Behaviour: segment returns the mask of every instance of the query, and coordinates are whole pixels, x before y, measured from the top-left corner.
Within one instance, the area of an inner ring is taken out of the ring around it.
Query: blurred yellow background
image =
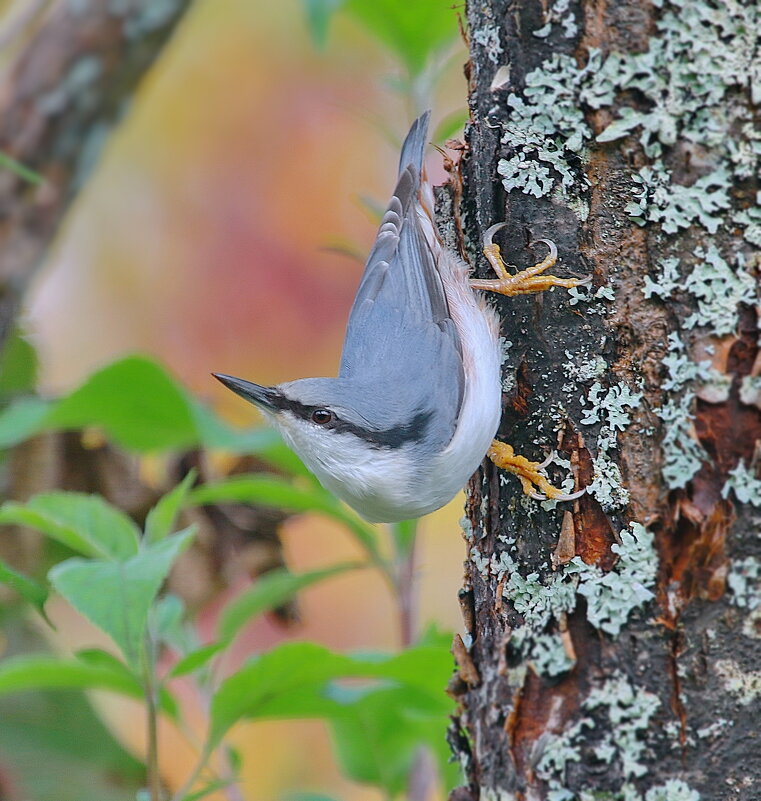
[[[385,84],[398,67],[365,32],[340,15],[334,22],[325,52],[316,52],[307,35],[302,5],[294,0],[272,3],[243,0],[207,0],[194,6],[154,69],[72,214],[30,299],[27,319],[43,361],[43,388],[54,393],[72,388],[92,369],[130,351],[150,354],[165,362],[183,383],[242,423],[254,423],[254,410],[212,381],[210,371],[222,371],[267,384],[309,375],[335,375],[347,315],[363,265],[336,248],[366,254],[376,227],[360,196],[384,205],[394,183],[399,143],[416,110]],[[248,801],[275,801],[292,789],[329,793],[344,801],[372,801],[382,795],[340,778],[323,725],[313,722],[240,724],[231,738],[243,753],[243,792]],[[307,591],[300,600],[303,623],[287,633],[266,619],[254,625],[241,647],[250,654],[287,637],[308,638],[335,648],[393,648],[399,644],[395,608],[379,576],[366,571],[341,576]],[[457,523],[463,503],[460,498],[423,522],[419,553],[420,621],[455,630],[461,626],[457,600],[464,548]],[[358,556],[343,531],[313,517],[290,520],[282,529],[289,566],[301,570]],[[465,106],[466,86],[460,70],[466,54],[461,47],[438,82],[431,103],[435,121]],[[139,708],[104,696],[98,704],[120,739],[138,752],[143,746]],[[59,627],[57,644],[71,650],[96,642],[94,632],[61,606],[50,611]],[[168,779],[178,784],[188,774],[193,753],[165,726],[162,746],[175,754]],[[428,170],[442,176],[434,150]]]

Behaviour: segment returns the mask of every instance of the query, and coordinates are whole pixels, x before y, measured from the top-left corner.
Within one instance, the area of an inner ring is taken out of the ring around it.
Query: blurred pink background
[[[363,265],[329,248],[353,249],[365,257],[377,225],[359,197],[384,204],[394,184],[398,145],[415,111],[384,84],[397,70],[391,58],[362,30],[339,15],[333,24],[325,52],[317,52],[308,38],[300,2],[252,3],[248,0],[208,0],[196,5],[153,71],[77,205],[29,302],[28,319],[43,361],[43,388],[57,393],[71,388],[93,369],[124,353],[143,352],[162,359],[183,383],[242,425],[256,422],[253,409],[214,382],[208,373],[220,370],[267,384],[309,375],[335,375],[348,311]],[[295,789],[328,793],[343,801],[380,800],[381,794],[340,778],[323,725],[315,721],[238,725],[231,739],[243,752],[243,792],[249,801],[272,801]],[[271,646],[285,636],[312,639],[334,648],[394,648],[398,643],[395,608],[379,576],[366,571],[339,577],[304,593],[300,600],[303,624],[287,634],[266,619],[256,624],[242,646],[250,652]],[[458,630],[461,621],[457,600],[464,548],[457,523],[463,503],[461,498],[422,522],[420,553],[421,622]],[[359,556],[345,533],[322,519],[302,516],[283,528],[289,566],[301,570]],[[460,70],[466,54],[462,47],[443,75],[431,100],[435,122],[465,106],[466,84]],[[98,705],[121,740],[136,750],[142,749],[142,725],[138,706],[99,695]],[[97,642],[95,633],[62,605],[52,610],[58,628],[57,647],[71,650]],[[194,754],[166,725],[163,746],[176,752],[168,778],[177,783],[187,775]],[[429,171],[441,176],[439,157],[432,148]]]

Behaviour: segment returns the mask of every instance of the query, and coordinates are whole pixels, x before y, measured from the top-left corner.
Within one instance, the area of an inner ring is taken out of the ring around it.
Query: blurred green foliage
[[[211,698],[208,737],[200,752],[196,774],[175,801],[203,798],[236,778],[210,775],[206,763],[239,719],[322,718],[332,731],[338,761],[348,778],[379,787],[392,799],[404,793],[419,750],[424,746],[434,755],[448,784],[454,782],[457,771],[449,764],[445,735],[451,703],[443,691],[452,669],[448,635],[431,635],[397,653],[342,654],[309,642],[287,643],[260,654],[220,684],[214,667],[240,631],[256,616],[281,606],[305,588],[348,571],[370,567],[381,570],[395,592],[398,568],[413,548],[416,530],[414,520],[391,527],[390,558],[377,530],[338,502],[286,454],[275,434],[236,432],[188,395],[156,362],[129,356],[97,372],[65,398],[44,400],[29,396],[15,396],[0,414],[0,428],[8,439],[22,440],[8,431],[11,410],[28,407],[42,410],[35,426],[24,430],[26,436],[47,429],[98,426],[116,443],[143,453],[190,445],[217,449],[235,441],[238,451],[253,451],[286,473],[240,475],[213,484],[197,485],[193,472],[161,498],[147,515],[142,532],[132,519],[99,496],[59,491],[40,493],[24,503],[9,501],[0,506],[0,523],[32,527],[63,548],[64,558],[49,569],[45,583],[0,563],[0,581],[15,590],[22,599],[44,614],[44,605],[51,592],[58,593],[95,626],[110,636],[121,657],[99,649],[85,649],[68,659],[49,654],[18,654],[0,662],[0,697],[31,690],[102,689],[133,698],[154,698],[157,712],[182,725],[182,712],[171,683],[180,676],[193,681]],[[193,539],[193,528],[175,529],[184,509],[190,506],[233,502],[272,506],[292,513],[317,512],[338,521],[364,550],[368,562],[336,564],[299,574],[283,569],[271,571],[227,604],[219,616],[216,641],[200,643],[180,599],[159,594],[172,565]],[[174,667],[157,676],[157,653],[168,646],[177,655]],[[5,355],[10,371],[20,374],[13,360],[28,358],[25,349],[12,341]]]
[[[410,76],[414,77],[423,72],[434,56],[454,39],[458,32],[457,16],[450,0],[349,0],[303,0],[307,23],[313,40],[318,47],[325,47],[331,17],[338,11],[343,11],[356,20],[405,66]]]
[[[125,357],[95,372],[71,393],[59,398],[40,398],[35,392],[37,365],[33,347],[16,331],[0,356],[0,448],[8,449],[46,431],[97,429],[112,445],[140,454],[202,449],[254,455],[274,470],[198,486],[192,473],[159,500],[140,529],[133,520],[100,497],[68,492],[50,492],[0,506],[0,523],[32,527],[57,544],[59,559],[43,577],[26,575],[0,561],[0,582],[13,590],[23,605],[45,615],[45,602],[55,592],[111,639],[119,655],[91,647],[66,658],[45,652],[39,643],[34,653],[20,649],[0,662],[0,750],[22,764],[25,790],[38,801],[75,801],[83,785],[101,801],[159,801],[154,790],[138,789],[143,767],[114,742],[79,691],[97,689],[144,700],[152,724],[159,713],[184,727],[183,710],[174,693],[174,680],[193,681],[198,692],[211,699],[206,740],[199,749],[197,767],[171,801],[196,801],[236,781],[239,760],[224,741],[229,729],[242,719],[320,718],[330,727],[339,764],[348,778],[380,788],[389,800],[405,795],[421,747],[434,755],[446,786],[454,786],[459,770],[450,763],[445,733],[452,704],[443,691],[452,672],[451,635],[430,633],[395,653],[340,653],[311,642],[288,642],[255,656],[237,672],[220,681],[217,668],[235,637],[252,619],[290,601],[300,590],[352,570],[372,568],[381,572],[400,606],[416,536],[415,521],[393,525],[387,539],[324,490],[271,429],[241,431],[231,427],[191,395],[155,361],[138,356]],[[194,537],[193,527],[175,530],[186,507],[232,502],[274,507],[290,513],[316,512],[339,522],[363,550],[366,562],[337,564],[299,574],[281,568],[262,577],[221,610],[215,641],[203,643],[181,599],[161,592],[167,574]],[[426,102],[435,63],[458,34],[457,16],[449,0],[303,0],[308,27],[317,46],[325,47],[332,15],[341,12],[353,18],[396,58],[408,76],[398,86],[418,103]],[[42,183],[42,177],[0,152],[0,166],[31,183]],[[441,121],[433,140],[442,141],[457,132],[466,116],[461,112]],[[207,763],[217,747],[224,750],[232,767],[229,776],[212,773]],[[175,664],[160,676],[158,656],[166,648],[175,654]],[[321,794],[309,792],[290,796],[288,801],[336,801]],[[148,773],[161,769],[161,754],[147,753]],[[34,770],[37,754],[52,766],[52,771]],[[108,780],[108,770],[120,777],[123,787]],[[78,771],[84,782],[65,786]]]
[[[8,170],[28,183],[35,185],[39,185],[44,183],[44,178],[38,173],[16,160],[6,153],[0,151],[0,169]]]

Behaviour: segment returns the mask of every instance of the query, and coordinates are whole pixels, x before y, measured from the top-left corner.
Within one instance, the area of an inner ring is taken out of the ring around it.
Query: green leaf
[[[42,690],[60,688],[105,689],[134,698],[142,698],[143,690],[139,681],[123,670],[116,670],[105,664],[90,664],[80,661],[65,660],[54,656],[24,656],[10,657],[0,662],[0,695],[15,692],[30,690]]]
[[[321,50],[325,47],[330,20],[339,7],[344,4],[344,0],[302,0],[304,8],[308,29],[314,44]]]
[[[89,648],[79,650],[74,654],[81,663],[89,665],[108,669],[115,673],[122,673],[126,678],[139,684],[141,683],[140,676],[131,671],[125,663],[109,652],[98,648]]]
[[[94,712],[87,698],[79,689],[64,688],[6,694],[0,700],[0,750],[5,765],[12,765],[13,787],[22,788],[23,798],[39,801],[82,801],[87,798],[102,801],[128,801],[145,778],[145,767],[122,748]]]
[[[260,656],[224,681],[212,700],[210,746],[216,746],[229,728],[238,720],[244,717],[252,718],[263,717],[267,703],[291,696],[292,700],[300,690],[322,688],[329,679],[350,674],[353,663],[349,657],[333,653],[321,646],[307,642],[283,644]],[[305,717],[309,714],[297,701],[291,717],[300,716],[297,708],[301,707],[301,715]],[[321,711],[331,710],[336,705],[328,700]]]
[[[2,560],[0,560],[0,582],[6,584],[25,600],[32,604],[49,624],[51,625],[45,612],[44,605],[48,596],[48,592],[46,588],[35,581],[13,569]]]
[[[6,153],[0,151],[0,168],[7,170],[31,184],[36,185],[40,185],[44,183],[44,178],[38,173],[14,159]]]
[[[140,670],[143,642],[150,608],[175,559],[190,542],[194,533],[193,527],[144,549],[126,561],[114,562],[73,558],[54,566],[48,575],[56,590],[62,595],[81,613],[113,639],[124,655],[130,667],[136,671]]]
[[[300,475],[310,475],[296,455],[286,447],[277,433],[270,428],[233,429],[191,396],[158,364],[141,356],[130,356],[115,362],[94,373],[72,393],[56,401],[44,401],[38,398],[19,399],[0,412],[0,447],[9,447],[43,431],[61,429],[78,429],[90,426],[99,426],[110,439],[125,449],[143,452],[199,446],[244,454],[252,453],[285,472]],[[9,378],[15,385],[27,379],[20,367]],[[13,359],[22,360],[22,354],[16,354]],[[0,395],[4,389],[0,378]]]
[[[101,649],[93,648],[79,650],[75,656],[83,664],[108,670],[115,674],[120,674],[129,682],[136,682],[142,686],[140,676],[135,674],[126,664],[112,654]],[[164,687],[159,694],[159,708],[167,714],[171,719],[177,719],[178,715],[177,703]]]
[[[172,532],[177,516],[184,504],[197,475],[195,470],[190,470],[183,480],[171,491],[162,497],[154,507],[148,513],[145,525],[145,540],[149,543],[157,542],[165,538]]]
[[[368,693],[346,706],[342,714],[333,716],[330,725],[342,771],[351,780],[382,788],[390,796],[395,797],[407,790],[411,771],[421,747],[425,745],[439,757],[439,762],[446,770],[448,754],[445,735],[449,720],[446,711],[436,706],[425,708],[420,705],[421,695],[408,687],[385,687]]]
[[[222,683],[212,702],[210,746],[215,746],[234,723],[241,718],[285,718],[330,717],[344,714],[346,704],[339,694],[326,692],[330,682],[344,678],[361,678],[390,681],[400,686],[406,686],[417,700],[414,708],[426,710],[426,715],[436,710],[444,716],[452,704],[442,691],[452,672],[452,657],[444,648],[437,646],[414,647],[397,655],[377,654],[338,654],[311,642],[285,643],[258,657]]]
[[[0,412],[0,448],[5,449],[12,447],[35,435],[44,428],[44,424],[52,404],[37,398],[22,398],[14,401]]]
[[[197,432],[185,392],[176,383],[159,365],[145,358],[132,356],[109,365],[90,376],[83,385],[59,402],[51,412],[46,422],[48,427],[79,428],[90,425],[98,425],[104,428],[109,438],[124,448],[141,451],[188,447],[197,441]]]
[[[391,531],[397,555],[400,558],[406,558],[410,552],[414,545],[417,531],[417,520],[408,520],[392,524]]]
[[[206,785],[198,791],[184,797],[181,801],[199,801],[215,792],[223,790],[230,786],[234,782],[231,780],[217,780]]]
[[[225,481],[200,487],[191,493],[191,501],[198,505],[229,502],[248,503],[277,508],[293,513],[310,512],[320,512],[344,524],[372,556],[379,559],[377,536],[373,527],[365,523],[353,513],[342,507],[331,494],[319,486],[300,487],[288,481],[272,476],[254,474],[234,477]]]
[[[183,600],[169,592],[157,600],[154,605],[151,618],[152,630],[158,641],[166,644],[179,653],[184,654],[189,650],[193,650],[197,645],[193,633],[185,624],[186,611]]]
[[[604,143],[614,141],[628,135],[635,128],[640,125],[646,116],[631,109],[626,109],[626,113],[622,113],[621,118],[615,120],[608,125],[596,138],[597,142]]]
[[[67,546],[88,556],[102,557],[115,560],[125,559],[138,553],[139,530],[132,520],[99,496],[70,492],[54,491],[33,496],[26,504],[9,502],[0,507],[0,523],[13,523],[34,528]]]
[[[219,636],[225,641],[231,641],[243,627],[254,617],[264,612],[282,605],[299,592],[313,584],[335,575],[364,566],[358,563],[345,563],[322,569],[298,574],[292,573],[285,568],[273,570],[257,578],[253,585],[226,605],[221,613],[218,625]]]
[[[0,395],[12,395],[32,391],[36,385],[38,362],[35,349],[19,330],[15,329],[8,338],[0,356]]]
[[[390,50],[400,58],[413,76],[419,74],[426,66],[430,56],[457,35],[458,30],[457,17],[450,0],[366,0],[348,0],[346,9]]]
[[[431,140],[435,143],[442,144],[459,132],[461,132],[469,118],[469,113],[468,109],[460,109],[446,116],[437,126]]]
[[[186,675],[191,673],[206,665],[214,656],[226,647],[227,642],[219,642],[204,646],[188,654],[177,662],[169,672],[167,677],[174,678]]]

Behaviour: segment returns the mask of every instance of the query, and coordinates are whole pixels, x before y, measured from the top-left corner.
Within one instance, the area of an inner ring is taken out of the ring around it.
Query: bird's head
[[[416,409],[411,414],[400,408],[395,398],[376,387],[370,391],[345,379],[335,378],[308,378],[268,387],[223,374],[213,374],[218,380],[238,395],[257,406],[278,427],[286,441],[312,470],[318,473],[339,462],[345,465],[365,463],[381,450],[387,453],[424,440],[431,421],[431,413]]]

